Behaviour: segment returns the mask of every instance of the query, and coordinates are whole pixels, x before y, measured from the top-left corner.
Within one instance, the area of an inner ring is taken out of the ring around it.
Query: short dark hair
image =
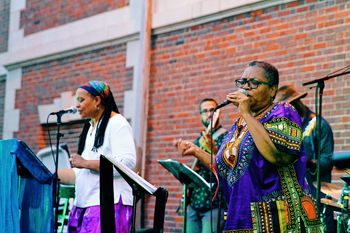
[[[201,100],[199,106],[199,111],[201,111],[201,104],[205,102],[214,102],[216,105],[217,107],[218,104],[216,100],[212,98],[205,98]]]
[[[263,69],[268,80],[269,84],[269,86],[278,86],[279,84],[279,73],[277,69],[272,65],[266,62],[262,61],[253,61],[249,63],[248,62],[247,67],[251,67],[255,66]]]

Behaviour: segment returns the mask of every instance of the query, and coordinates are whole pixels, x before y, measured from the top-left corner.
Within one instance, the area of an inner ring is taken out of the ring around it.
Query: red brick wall
[[[129,0],[113,0],[109,1],[103,0],[76,0],[72,1],[58,0],[26,0],[26,8],[21,13],[21,26],[24,30],[24,34],[27,35],[47,29],[70,23],[74,21],[92,16],[108,11],[127,6],[129,4]]]
[[[9,18],[10,4],[10,0],[1,0],[0,3],[0,53],[5,52],[7,51],[8,41],[9,23]]]
[[[156,184],[166,186],[169,191],[169,198],[167,204],[165,226],[165,232],[180,232],[182,219],[175,212],[181,197],[181,185],[174,177],[159,164],[156,160],[170,158],[189,163],[193,158],[181,158],[172,145],[173,140],[181,137],[187,139],[194,140],[201,128],[198,110],[198,102],[205,97],[214,97],[220,101],[224,101],[226,93],[235,90],[233,81],[240,76],[245,64],[255,59],[268,61],[276,66],[280,71],[281,83],[294,83],[298,88],[304,82],[323,77],[327,74],[349,64],[350,52],[350,1],[319,1],[304,0],[251,12],[209,23],[158,35],[154,37],[150,87],[150,94],[146,168],[147,174],[147,179]],[[336,150],[350,149],[349,137],[350,131],[350,123],[349,118],[350,106],[348,98],[350,82],[349,75],[327,81],[324,96],[324,115],[330,122],[334,130],[336,142]],[[232,123],[235,109],[228,107],[222,113],[223,123],[227,128]],[[312,108],[314,97],[314,88],[305,101]],[[148,215],[153,216],[154,203],[148,203]]]
[[[123,105],[124,91],[130,89],[132,84],[132,71],[125,68],[125,51],[126,47],[124,43],[123,45],[113,46],[61,59],[23,68],[22,87],[16,94],[16,108],[20,109],[20,130],[16,135],[16,137],[26,142],[35,152],[39,149],[45,146],[46,134],[46,127],[40,127],[37,105],[52,104],[54,98],[59,98],[62,92],[70,91],[75,92],[76,88],[86,81],[95,79],[107,81],[110,85],[120,111],[123,112]],[[73,127],[64,126],[62,128],[67,130],[66,135],[74,135],[67,138],[63,138],[61,142],[68,142],[72,148],[76,148],[76,144],[72,138],[78,136],[78,131],[74,131]]]
[[[71,122],[62,124],[60,127],[60,132],[64,135],[60,140],[60,144],[66,144],[70,147],[68,148],[70,153],[76,153],[78,148],[78,139],[81,133],[84,123],[83,121],[74,121],[76,122]],[[56,146],[57,129],[57,125],[55,124],[50,124],[47,128],[47,125],[43,125],[42,130],[41,128],[43,135],[43,140],[40,140],[40,148],[50,146],[50,139],[51,137],[51,140],[52,146]],[[49,136],[49,131],[50,132],[50,138]]]
[[[205,97],[213,97],[222,102],[227,93],[235,89],[233,80],[239,77],[247,62],[257,59],[272,62],[281,72],[281,83],[294,83],[298,88],[304,82],[323,76],[349,64],[350,48],[350,18],[349,14],[350,4],[346,1],[326,1],[304,0],[234,16],[217,21],[154,36],[153,40],[150,88],[149,116],[147,142],[146,177],[152,184],[166,186],[169,191],[166,213],[165,232],[180,232],[182,219],[175,211],[181,198],[181,185],[163,168],[158,164],[157,160],[171,158],[190,164],[193,158],[180,158],[172,144],[173,140],[181,137],[192,140],[197,136],[201,126],[198,111],[198,102]],[[46,138],[44,128],[40,126],[37,110],[38,105],[49,104],[64,91],[74,91],[82,82],[92,79],[102,79],[110,82],[121,111],[123,110],[123,91],[131,89],[132,83],[132,69],[125,69],[125,45],[120,45],[26,67],[23,68],[22,87],[16,94],[16,108],[20,108],[20,131],[15,135],[26,142],[35,151],[44,146]],[[22,24],[26,35],[49,28],[67,23],[127,4],[117,5],[122,2],[115,1],[102,10],[98,7],[90,7],[97,2],[99,6],[107,1],[91,1],[88,8],[73,6],[71,2],[61,7],[62,11],[54,11],[60,8],[61,1],[42,2],[34,1],[27,1],[27,7],[22,16]],[[335,134],[336,150],[345,150],[350,149],[349,137],[350,131],[349,113],[350,109],[348,97],[350,82],[347,75],[326,82],[324,97],[324,116],[330,122]],[[228,106],[222,112],[222,122],[227,129],[234,119],[236,110]],[[77,146],[73,142],[78,133],[78,125],[69,126],[64,125],[63,130],[72,136],[65,138],[72,147]],[[154,200],[147,202],[145,220],[149,226],[153,218]],[[304,101],[313,108],[314,88]]]

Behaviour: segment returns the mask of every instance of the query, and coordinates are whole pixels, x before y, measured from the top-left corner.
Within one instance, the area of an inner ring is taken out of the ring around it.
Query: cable
[[[48,136],[50,148],[51,149],[51,153],[54,163],[55,164],[56,164],[56,160],[55,158],[53,149],[52,144],[50,133],[49,124],[48,119],[49,121],[50,113],[47,117],[46,123]]]

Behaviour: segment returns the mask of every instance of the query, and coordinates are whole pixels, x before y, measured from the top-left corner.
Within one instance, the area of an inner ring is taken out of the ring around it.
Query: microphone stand
[[[213,151],[212,153],[213,147],[212,143],[213,139],[213,120],[214,114],[216,110],[214,110],[211,114],[210,132],[210,170],[209,174],[210,194],[210,198],[212,199],[212,191],[213,185],[212,181],[213,157]],[[213,222],[213,211],[212,213],[213,207],[213,199],[212,201],[211,199],[210,206],[210,232],[212,233],[213,231],[212,220]]]
[[[210,194],[210,198],[212,198],[212,166],[213,162],[212,155],[212,150],[213,146],[212,144],[213,120],[213,116],[215,112],[218,108],[216,108],[211,114],[210,133],[210,163],[209,182],[210,188],[209,190]],[[183,184],[183,189],[182,193],[183,197],[182,203],[183,203],[182,209],[183,213],[183,222],[182,233],[186,233],[187,231],[187,205],[186,207],[187,201],[187,192],[188,188],[186,183]],[[212,217],[213,219],[212,212],[212,200],[210,203],[210,233],[212,233]],[[196,159],[193,164],[192,167],[192,169],[193,171],[198,163],[198,159]]]
[[[322,113],[322,104],[323,92],[325,85],[324,81],[340,76],[345,75],[350,73],[349,69],[344,71],[344,72],[331,75],[328,75],[322,78],[313,80],[302,84],[304,86],[310,85],[316,83],[316,94],[318,89],[318,105],[316,100],[315,102],[316,120],[316,152],[315,150],[316,164],[316,205],[319,209],[320,203],[320,183],[321,185],[320,176],[320,154],[321,150],[320,141],[322,131],[321,127]]]
[[[215,111],[216,111],[221,107],[217,106],[213,111],[211,114],[210,133],[210,171],[209,176],[210,190],[210,198],[212,199],[213,197],[213,189],[212,191],[213,186],[212,173],[213,173],[212,168],[213,170],[213,126],[213,122]],[[210,201],[210,232],[212,233],[213,231],[213,211],[212,213],[213,207],[213,200]],[[221,209],[221,205],[219,201],[218,216],[218,222],[217,229],[219,229],[220,215]],[[225,101],[225,105],[227,105],[228,101]],[[220,183],[216,184],[219,185],[219,184]],[[216,121],[215,124],[217,123]]]
[[[58,112],[55,114],[57,117],[57,122],[56,145],[55,165],[55,171],[53,177],[53,186],[54,188],[53,193],[54,209],[55,207],[54,218],[54,231],[55,233],[57,232],[58,222],[58,217],[59,197],[59,187],[58,168],[59,148],[59,144],[60,138],[64,136],[64,135],[60,133],[60,129],[61,123],[62,123],[61,118],[64,113]]]

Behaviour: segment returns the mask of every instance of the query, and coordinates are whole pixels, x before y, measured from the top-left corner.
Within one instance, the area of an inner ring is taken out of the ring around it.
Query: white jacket
[[[136,153],[134,141],[132,134],[132,130],[129,124],[125,118],[119,114],[117,114],[110,118],[106,128],[103,145],[97,149],[97,152],[92,151],[95,137],[95,130],[90,126],[86,139],[85,146],[82,156],[84,159],[91,160],[99,160],[101,154],[108,158],[112,161],[116,161],[125,165],[131,169],[135,168],[136,160]],[[93,206],[100,205],[100,178],[99,173],[89,169],[79,169],[75,168],[74,170],[76,175],[76,191],[75,206],[83,208]],[[128,183],[120,176],[118,172],[114,168],[114,203],[118,202],[121,195],[124,205],[132,205],[133,203],[132,190]]]

